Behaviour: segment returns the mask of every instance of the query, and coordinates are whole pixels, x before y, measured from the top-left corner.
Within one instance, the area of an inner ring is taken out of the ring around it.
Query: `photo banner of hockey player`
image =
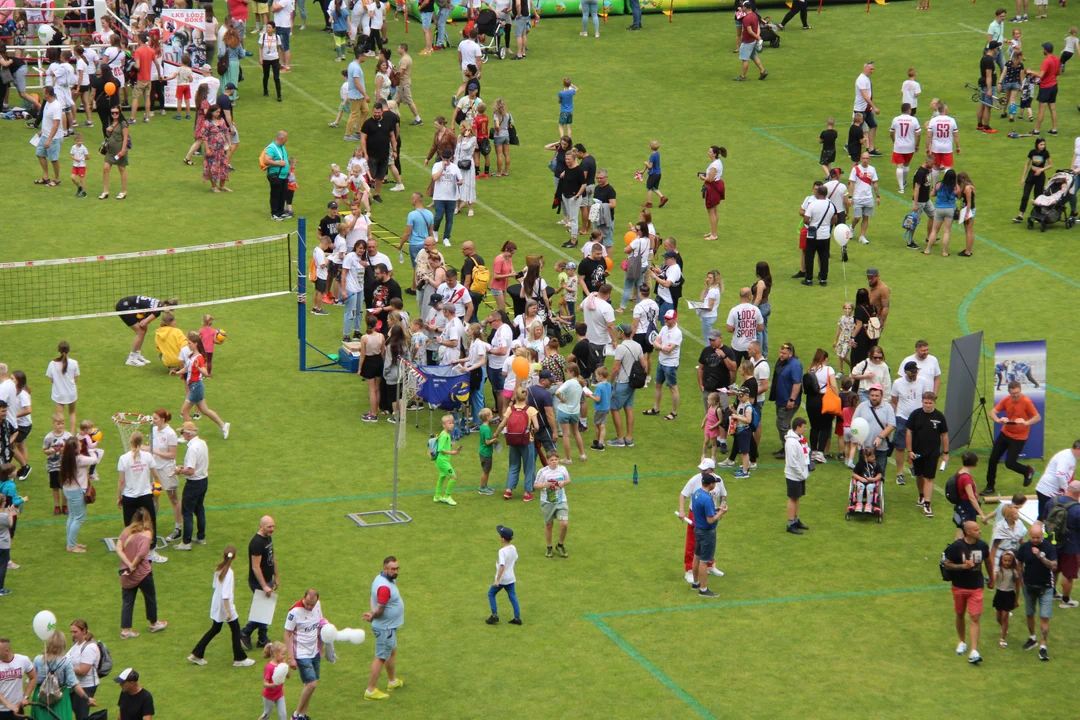
[[[1045,340],[1018,342],[1000,342],[995,344],[994,389],[994,399],[995,405],[1008,395],[1008,384],[1014,380],[1021,383],[1021,392],[1030,399],[1043,419],[1031,427],[1029,437],[1020,456],[1022,458],[1042,458],[1044,454],[1044,431],[1046,420],[1045,390],[1047,374],[1047,353]],[[1000,429],[1001,425],[995,425],[995,438]]]

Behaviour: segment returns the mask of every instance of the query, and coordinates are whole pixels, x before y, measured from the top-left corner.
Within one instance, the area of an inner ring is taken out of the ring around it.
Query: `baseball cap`
[[[910,372],[919,370],[917,363],[913,361],[910,361],[905,364],[903,368],[905,372]]]
[[[866,275],[868,278],[871,277],[879,276],[879,270],[875,267],[869,267],[866,271]]]
[[[717,478],[712,474],[708,472],[703,472],[701,477],[701,481],[703,486],[715,484]]]
[[[676,258],[678,257],[678,253],[674,250],[668,250],[664,253],[663,257],[666,258]]]
[[[713,340],[721,339],[721,334],[719,330],[712,329],[714,330],[710,330],[707,336],[708,340],[712,341]]]
[[[1041,47],[1048,53],[1053,53],[1054,49],[1053,43],[1048,42],[1044,42]]]
[[[235,83],[230,82],[226,84],[224,89],[227,90],[234,90],[238,89]]]
[[[715,461],[709,458],[703,458],[699,464],[697,469],[704,471],[711,470],[715,468]]]
[[[629,336],[632,334],[632,330],[631,326],[627,323],[621,323],[618,328],[622,334]]]
[[[576,270],[578,268],[577,267],[576,263],[572,261],[568,261],[565,266],[566,269],[572,270]]]
[[[881,385],[877,383],[876,383],[869,385],[868,391],[878,390],[879,391],[883,391],[883,389]]]
[[[442,151],[441,156],[442,158],[447,159],[452,158],[454,154],[452,150],[447,149]]]
[[[749,396],[750,394],[749,388],[745,386],[740,386],[737,391],[737,394],[741,396]]]
[[[339,205],[337,201],[330,201],[327,205],[328,210],[329,209],[338,209]]]
[[[440,295],[436,294],[429,299],[429,307],[436,307],[443,302],[443,298]]]
[[[498,533],[503,539],[508,540],[512,540],[514,536],[514,533],[512,529],[508,527],[502,525],[498,525],[496,529]]]
[[[542,380],[553,380],[553,377],[550,371],[546,370],[542,370],[537,377]]]
[[[988,43],[987,48],[989,50],[995,50],[1001,47],[1002,43],[998,41],[992,41]]]
[[[677,319],[677,313],[674,309],[670,309],[664,313],[664,319]]]
[[[114,682],[121,684],[130,681],[139,681],[139,673],[132,668],[126,668],[114,678]]]

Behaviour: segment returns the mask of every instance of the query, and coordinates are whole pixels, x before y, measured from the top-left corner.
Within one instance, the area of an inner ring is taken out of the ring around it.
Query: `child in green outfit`
[[[494,489],[488,486],[488,479],[492,467],[494,443],[496,442],[490,424],[493,414],[491,410],[485,407],[480,412],[478,416],[480,420],[479,435],[480,440],[478,452],[482,471],[478,495],[494,495]]]
[[[456,474],[450,463],[448,455],[457,455],[461,450],[460,446],[456,448],[452,448],[451,436],[455,423],[453,415],[448,414],[443,416],[442,421],[443,431],[438,435],[437,446],[438,458],[434,461],[439,473],[434,496],[434,502],[441,502],[453,506],[457,504],[451,497],[451,493],[456,480]],[[442,492],[445,481],[445,494]]]

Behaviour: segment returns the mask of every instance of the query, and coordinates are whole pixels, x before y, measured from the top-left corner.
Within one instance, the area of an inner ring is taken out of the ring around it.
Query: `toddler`
[[[184,119],[190,120],[191,104],[192,100],[191,85],[193,80],[192,61],[189,53],[184,53],[181,57],[181,64],[173,74],[165,78],[165,82],[176,79],[176,107],[177,113],[172,119],[181,121],[181,107],[183,107]]]
[[[339,202],[339,204],[348,204],[347,201],[350,184],[350,180],[348,176],[342,172],[340,166],[336,164],[331,164],[331,173],[328,179],[332,186],[332,192],[333,200]]]
[[[348,98],[349,83],[347,70],[343,70],[340,75],[345,79],[342,83],[339,90],[339,108],[333,121],[328,122],[328,126],[337,128],[344,112],[349,112],[350,108],[350,104]],[[341,61],[345,58],[342,56]]]
[[[855,325],[854,314],[854,306],[852,302],[845,302],[842,307],[843,314],[838,321],[836,335],[834,339],[834,347],[838,360],[838,373],[843,374],[845,362],[851,367],[848,357],[850,352],[854,345],[853,336]]]
[[[85,190],[86,161],[89,155],[89,151],[83,143],[83,134],[77,131],[74,136],[74,143],[69,152],[72,162],[71,179],[76,188],[75,198],[86,198],[87,194]]]
[[[856,490],[856,499],[855,512],[859,513],[866,512],[873,512],[874,496],[879,489],[883,476],[878,470],[875,463],[875,452],[872,447],[864,449],[862,462],[854,468],[852,477]]]
[[[596,384],[594,391],[590,391],[586,388],[584,392],[593,402],[593,423],[595,430],[595,439],[591,445],[592,450],[605,451],[606,422],[611,408],[612,386],[609,380],[610,372],[606,366],[600,366],[594,373]]]
[[[94,455],[98,444],[93,438],[95,429],[93,421],[85,419],[80,422],[79,432],[76,437],[79,445],[79,454],[88,457]],[[96,482],[99,478],[96,470],[97,464],[89,466],[88,472],[90,479]]]
[[[295,192],[298,188],[296,177],[296,169],[298,162],[295,157],[289,157],[289,172],[287,176],[287,183],[285,197],[285,211],[291,215],[293,211],[292,205]]]
[[[479,414],[479,447],[478,452],[481,469],[480,486],[477,494],[484,495],[493,495],[495,490],[487,485],[492,466],[494,447],[496,440],[493,436],[493,431],[490,424],[493,414],[490,408],[484,407]]]
[[[215,341],[219,331],[213,327],[214,318],[209,314],[205,314],[202,318],[202,326],[198,332],[203,348],[203,353],[206,363],[206,373],[209,374],[213,372],[212,367],[213,356],[215,351]]]
[[[73,436],[65,430],[65,417],[63,413],[55,413],[51,418],[52,430],[44,436],[42,444],[43,453],[46,457],[46,468],[49,478],[50,488],[58,488],[53,490],[54,498],[54,513],[59,504],[60,496],[58,490],[61,486],[59,475],[61,453],[65,442]]]
[[[722,423],[721,398],[719,392],[711,392],[707,399],[707,409],[701,425],[704,433],[704,440],[702,452],[702,459],[706,459],[706,455],[715,462],[715,456],[717,441],[720,435],[720,427]]]
[[[272,712],[276,711],[279,720],[287,720],[287,710],[284,695],[284,683],[275,683],[273,679],[274,670],[287,659],[285,643],[271,642],[264,647],[262,655],[270,660],[265,667],[263,675],[263,689],[262,693],[264,710],[258,720],[270,720]]]

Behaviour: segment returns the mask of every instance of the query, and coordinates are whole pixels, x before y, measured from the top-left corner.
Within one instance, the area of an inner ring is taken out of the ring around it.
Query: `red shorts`
[[[176,85],[176,99],[178,102],[182,100],[192,100],[190,85]]]
[[[1059,557],[1059,564],[1058,569],[1061,575],[1071,580],[1077,579],[1080,568],[1080,555],[1061,553]]]
[[[972,615],[981,615],[983,611],[983,588],[971,589],[958,588],[953,585],[952,590],[954,602],[954,609],[957,614],[962,614],[966,611]]]
[[[936,166],[941,167],[953,167],[953,153],[942,153],[932,152]]]
[[[892,164],[897,165],[909,165],[914,153],[902,153],[892,152]]]
[[[72,167],[71,172],[71,176],[76,177],[84,178],[86,175],[86,167],[85,166],[81,167]]]

